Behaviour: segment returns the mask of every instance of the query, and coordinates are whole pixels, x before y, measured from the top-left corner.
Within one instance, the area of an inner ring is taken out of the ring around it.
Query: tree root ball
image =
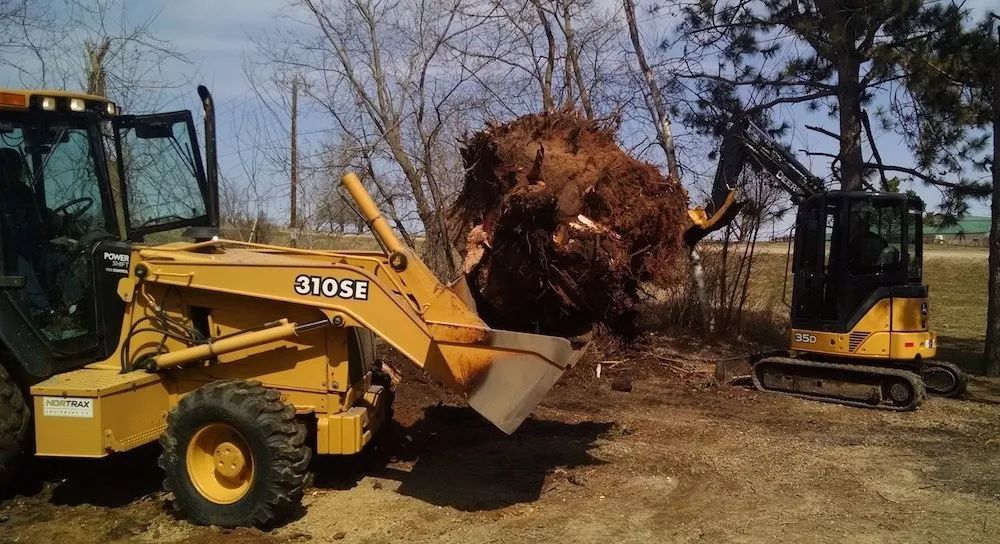
[[[568,111],[523,116],[505,124],[493,124],[466,138],[461,152],[467,176],[451,213],[467,279],[481,315],[491,327],[564,336],[581,334],[600,324],[621,337],[635,335],[636,309],[643,282],[666,288],[685,278],[683,233],[690,223],[686,213],[687,195],[677,180],[663,176],[656,167],[627,155],[616,143],[615,129]]]

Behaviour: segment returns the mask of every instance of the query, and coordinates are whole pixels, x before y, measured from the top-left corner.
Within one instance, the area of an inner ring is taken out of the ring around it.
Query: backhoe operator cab
[[[57,91],[0,90],[0,325],[0,338],[10,357],[20,359],[11,371],[27,383],[35,383],[56,373],[107,357],[117,346],[125,304],[116,292],[118,280],[128,274],[130,242],[188,227],[216,227],[214,183],[206,177],[190,111],[138,116],[121,114],[117,106],[103,97]],[[211,96],[201,87],[206,111],[211,111]]]
[[[901,360],[926,359],[934,356],[936,350],[934,333],[928,330],[927,286],[922,283],[922,227],[923,201],[908,194],[831,191],[810,196],[799,207],[793,269],[795,276],[791,310],[792,348],[841,356]]]

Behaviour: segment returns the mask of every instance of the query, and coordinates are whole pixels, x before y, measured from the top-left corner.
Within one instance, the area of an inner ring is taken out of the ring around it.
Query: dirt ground
[[[592,355],[562,380],[520,430],[509,438],[420,376],[409,372],[398,394],[396,424],[382,437],[378,449],[356,459],[321,460],[299,518],[272,532],[194,527],[170,514],[155,465],[154,447],[102,461],[42,462],[37,468],[42,483],[0,503],[0,542],[36,543],[173,542],[551,542],[1000,542],[1000,382],[974,379],[967,400],[928,399],[917,413],[891,413],[836,406],[711,385],[712,360],[734,354],[732,350],[705,348],[682,340],[653,339],[643,350],[610,356],[598,380]],[[615,376],[630,376],[632,392],[611,391],[610,382]]]

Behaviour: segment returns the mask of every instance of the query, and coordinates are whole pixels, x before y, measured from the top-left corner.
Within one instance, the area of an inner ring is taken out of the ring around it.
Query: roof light
[[[16,93],[0,92],[0,106],[8,106],[26,108],[27,106],[27,98],[24,94]]]
[[[71,98],[69,101],[69,107],[71,111],[76,112],[80,112],[84,111],[85,107],[85,103],[83,99],[75,98]]]
[[[42,97],[41,102],[41,108],[46,111],[54,111],[56,108],[56,101],[54,97]]]
[[[118,114],[118,109],[116,105],[112,102],[108,102],[106,105],[106,113],[109,115],[113,115],[111,116]]]

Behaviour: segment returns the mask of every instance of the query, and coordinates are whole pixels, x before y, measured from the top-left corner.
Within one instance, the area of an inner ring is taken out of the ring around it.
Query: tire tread
[[[196,522],[218,524],[216,520],[206,519],[204,512],[198,512],[195,505],[181,504],[173,482],[180,478],[187,478],[187,474],[180,474],[182,449],[174,432],[181,418],[197,410],[201,406],[221,404],[251,416],[266,437],[266,445],[273,457],[269,466],[259,468],[269,471],[268,478],[261,479],[270,483],[262,498],[254,503],[243,524],[269,528],[286,519],[300,503],[310,478],[308,470],[312,452],[305,444],[305,427],[296,420],[294,407],[282,401],[280,392],[264,387],[257,381],[223,380],[200,387],[183,398],[168,416],[167,431],[163,433],[160,441],[163,448],[159,463],[165,473],[164,490],[175,492],[174,507]]]

